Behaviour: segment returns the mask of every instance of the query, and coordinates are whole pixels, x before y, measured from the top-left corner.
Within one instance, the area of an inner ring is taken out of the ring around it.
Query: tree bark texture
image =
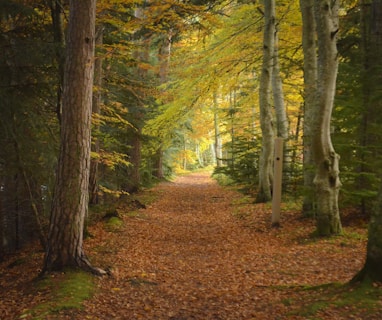
[[[361,270],[353,279],[353,281],[360,281],[364,280],[368,278],[374,281],[382,281],[382,215],[382,184],[379,193],[378,200],[377,204],[373,212],[369,223],[368,238],[367,250],[366,259],[364,266]]]
[[[274,137],[273,118],[271,110],[271,84],[273,63],[275,24],[275,4],[274,0],[267,0],[265,3],[264,12],[265,20],[263,40],[263,56],[262,69],[260,81],[259,97],[260,113],[260,123],[262,135],[262,148],[260,157],[259,176],[259,188],[256,200],[258,203],[270,201],[272,199],[271,188],[273,181],[273,164],[274,142]]]
[[[70,7],[66,59],[64,77],[63,104],[61,128],[61,143],[54,194],[48,240],[43,272],[61,270],[65,267],[79,267],[87,269],[92,268],[83,251],[83,236],[84,220],[88,210],[88,192],[90,161],[91,121],[94,54],[95,30],[95,16],[96,0],[71,0]]]
[[[313,182],[315,174],[314,169],[314,163],[312,155],[312,129],[314,125],[314,115],[317,86],[317,71],[316,38],[316,27],[314,15],[314,0],[300,0],[301,14],[302,12],[303,30],[302,41],[304,56],[304,111],[303,134],[303,162],[304,184],[304,194],[302,211],[304,216],[314,216],[314,189]]]
[[[336,235],[341,233],[342,229],[339,212],[338,203],[338,196],[341,185],[339,177],[339,156],[335,151],[331,141],[331,116],[334,102],[338,65],[336,41],[338,29],[338,19],[339,1],[315,0],[315,19],[317,28],[318,54],[318,78],[317,85],[316,106],[314,116],[314,123],[312,135],[312,149],[316,170],[314,181],[316,189],[317,204],[316,225],[318,234],[323,236]]]
[[[381,90],[381,76],[380,72],[382,63],[382,0],[374,0],[370,7],[370,16],[365,3],[363,3],[362,13],[364,17],[364,34],[368,41],[364,43],[365,55],[365,73],[369,80],[364,84],[368,86],[364,90],[364,100],[366,107],[367,122],[368,126],[372,123],[376,125],[380,125],[382,121],[379,116],[381,112],[382,106],[379,98]],[[381,184],[378,196],[377,204],[372,212],[369,225],[367,251],[365,264],[361,271],[354,277],[353,281],[370,279],[373,281],[382,281],[382,184]],[[364,144],[369,147],[376,144],[372,136],[365,129],[365,140]]]

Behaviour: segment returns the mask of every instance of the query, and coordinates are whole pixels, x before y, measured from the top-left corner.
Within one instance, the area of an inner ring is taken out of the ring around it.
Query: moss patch
[[[49,316],[57,314],[63,310],[74,309],[81,309],[84,301],[92,297],[95,287],[93,277],[91,274],[80,270],[68,270],[64,272],[52,274],[36,282],[36,294],[43,292],[49,292],[49,300],[43,301],[29,310],[26,310],[18,319],[45,319]]]
[[[299,309],[292,312],[289,314],[307,317],[319,317],[321,312],[328,312],[331,314],[339,314],[343,317],[349,316],[349,318],[359,317],[364,319],[381,314],[382,302],[382,288],[380,284],[373,283],[369,281],[364,281],[363,283],[353,284],[343,284],[345,285],[334,284],[312,287],[304,289],[308,295],[304,300],[306,302]]]

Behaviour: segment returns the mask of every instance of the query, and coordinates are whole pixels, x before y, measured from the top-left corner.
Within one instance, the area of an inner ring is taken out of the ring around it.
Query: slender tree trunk
[[[170,67],[171,52],[172,44],[172,30],[170,29],[167,33],[163,35],[163,40],[161,44],[158,52],[159,64],[160,68],[159,69],[159,80],[161,85],[165,84],[168,80],[168,76]],[[163,164],[163,158],[164,154],[162,145],[162,141],[160,141],[159,146],[157,150],[155,155],[156,159],[155,176],[159,179],[164,179]]]
[[[291,172],[291,158],[290,149],[288,148],[289,130],[289,123],[286,111],[284,99],[283,85],[281,76],[280,71],[279,54],[278,45],[279,47],[278,36],[278,29],[276,25],[275,30],[274,38],[275,38],[273,59],[272,82],[273,103],[274,103],[276,119],[276,131],[277,137],[283,138],[283,156],[282,169],[283,175],[282,184],[286,186],[289,176]]]
[[[277,136],[287,140],[289,135],[289,126],[284,100],[284,96],[282,84],[282,80],[280,74],[279,56],[278,45],[278,31],[275,27],[274,44],[274,51],[272,61],[273,59],[272,81],[271,79],[272,84],[273,102],[274,102],[276,117]]]
[[[84,220],[88,210],[88,187],[89,183],[92,97],[95,30],[95,18],[96,0],[70,0],[70,7],[67,50],[64,77],[63,105],[61,135],[61,144],[52,209],[47,248],[44,262],[43,273],[62,269],[66,267],[80,267],[99,274],[104,274],[104,271],[91,266],[83,251],[83,238]]]
[[[302,41],[304,56],[304,111],[303,134],[303,155],[304,191],[303,206],[302,208],[303,216],[314,216],[314,189],[313,182],[315,173],[314,172],[314,163],[312,155],[312,134],[317,86],[317,72],[316,39],[315,34],[316,26],[314,16],[314,0],[300,0],[301,9],[303,24],[303,32]]]
[[[102,78],[103,74],[102,69],[102,58],[100,54],[95,60],[94,65],[94,88],[92,106],[92,113],[93,117],[97,118],[101,114],[102,90]],[[96,157],[91,159],[89,182],[89,204],[96,204],[99,202],[98,189],[98,170],[99,162]],[[97,26],[96,30],[96,34],[95,43],[96,47],[101,47],[103,43],[103,26]],[[91,151],[98,154],[100,150],[100,145],[99,140],[96,135],[93,139],[91,147]],[[93,127],[95,132],[99,131],[98,119],[93,123]]]
[[[57,60],[58,70],[57,95],[57,100],[56,109],[57,117],[61,122],[62,104],[63,85],[64,77],[64,69],[65,57],[64,52],[65,44],[64,19],[63,20],[64,12],[64,8],[63,4],[61,0],[50,0],[50,5],[53,27],[53,35],[55,44],[56,62]]]
[[[259,188],[256,200],[257,203],[270,201],[272,197],[271,189],[273,181],[273,165],[274,143],[274,137],[273,118],[271,110],[271,84],[273,64],[275,24],[275,0],[270,0],[265,2],[265,19],[263,45],[263,59],[259,93],[260,115],[260,123],[262,135],[262,148],[260,157],[259,178]]]
[[[216,162],[217,167],[222,167],[223,164],[222,159],[223,158],[222,153],[222,140],[220,134],[219,120],[218,109],[217,96],[218,95],[214,94],[214,128],[215,134],[214,132],[215,140],[214,147]]]
[[[317,28],[318,54],[318,75],[316,105],[313,130],[312,145],[313,158],[316,166],[316,170],[314,182],[316,188],[317,206],[317,231],[319,235],[325,236],[341,234],[342,230],[338,205],[338,196],[341,183],[339,177],[339,156],[335,151],[331,141],[331,116],[334,102],[338,64],[336,41],[338,29],[338,20],[339,0],[335,0],[329,3],[327,0],[315,0],[315,17]]]

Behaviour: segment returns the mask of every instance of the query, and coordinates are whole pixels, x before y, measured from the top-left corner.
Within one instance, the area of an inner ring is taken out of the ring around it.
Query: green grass
[[[76,270],[68,270],[62,273],[49,275],[36,282],[36,288],[37,292],[49,292],[48,296],[49,300],[42,301],[31,309],[24,312],[18,319],[24,319],[24,318],[37,320],[44,319],[49,316],[53,316],[61,311],[71,309],[81,309],[84,301],[92,297],[95,290],[93,275],[84,271],[74,269]]]
[[[351,315],[366,319],[380,314],[382,305],[382,288],[379,286],[369,281],[365,281],[357,284],[336,284],[334,283],[325,285],[306,288],[303,291],[308,294],[304,301],[306,303],[296,310],[290,313],[292,315],[296,315],[305,317],[312,319],[319,316],[319,311],[330,310],[334,310],[341,314],[342,316]],[[294,301],[282,301],[286,305],[293,305]]]

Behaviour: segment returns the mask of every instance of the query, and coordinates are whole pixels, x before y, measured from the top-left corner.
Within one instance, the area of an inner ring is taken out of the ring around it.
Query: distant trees
[[[122,192],[131,192],[177,171],[217,164],[216,173],[228,176],[230,181],[238,182],[261,201],[268,201],[271,197],[273,136],[289,137],[286,152],[283,191],[298,197],[303,196],[303,215],[316,217],[318,232],[323,235],[340,233],[338,200],[340,183],[338,153],[341,157],[341,203],[359,206],[363,214],[367,215],[376,196],[379,183],[381,148],[377,141],[381,139],[378,76],[380,51],[376,37],[379,21],[371,19],[370,8],[378,8],[378,3],[344,1],[338,16],[342,26],[337,33],[337,0],[329,7],[317,0],[260,3],[255,1],[153,1],[141,1],[139,9],[135,1],[99,1],[97,21],[99,40],[95,72],[91,167],[89,195],[93,206],[117,197]],[[0,255],[13,251],[37,235],[45,244],[53,192],[58,195],[61,186],[54,186],[58,158],[60,122],[67,123],[63,104],[75,106],[63,93],[63,78],[68,12],[67,1],[12,0],[1,5],[0,28],[0,67],[3,75],[0,81],[0,237],[4,239],[0,247]],[[56,197],[53,212],[61,206]],[[76,175],[87,175],[81,168]],[[90,135],[77,129],[77,134]],[[28,59],[23,52],[28,49]]]

